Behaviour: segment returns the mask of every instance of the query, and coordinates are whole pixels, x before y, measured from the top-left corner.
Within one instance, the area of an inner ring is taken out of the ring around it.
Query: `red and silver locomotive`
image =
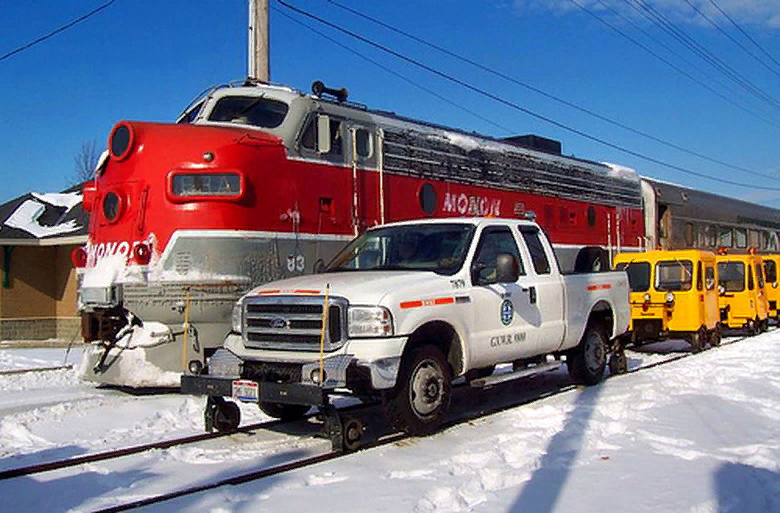
[[[525,216],[532,211],[551,237],[563,270],[607,268],[606,251],[639,248],[645,236],[640,178],[631,170],[561,155],[559,143],[534,136],[497,139],[418,121],[346,101],[346,90],[332,90],[315,81],[312,95],[284,87],[249,82],[211,90],[190,105],[175,124],[121,121],[110,134],[108,154],[100,163],[94,180],[84,187],[84,206],[91,214],[88,245],[72,255],[80,271],[80,302],[83,338],[92,345],[84,364],[87,377],[100,382],[135,386],[177,384],[181,371],[198,372],[229,330],[234,301],[253,286],[275,279],[318,271],[347,241],[367,227],[384,222],[429,217],[466,216]]]

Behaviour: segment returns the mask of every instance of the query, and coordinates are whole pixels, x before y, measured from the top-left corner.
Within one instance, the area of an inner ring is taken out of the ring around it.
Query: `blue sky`
[[[408,116],[496,136],[533,133],[562,140],[564,154],[632,166],[642,174],[780,208],[780,181],[780,68],[715,10],[712,0],[689,0],[763,61],[766,67],[719,32],[682,0],[644,0],[652,7],[769,98],[760,101],[633,10],[627,0],[396,0],[392,2],[338,1],[532,86],[638,130],[712,158],[774,178],[764,178],[709,162],[610,125],[358,18],[325,0],[288,0],[294,4],[534,112],[614,144],[708,176],[754,185],[750,188],[737,187],[672,170],[581,137],[448,82],[289,11],[271,0],[271,80],[307,91],[314,80],[349,89],[352,100]],[[0,165],[3,181],[0,203],[29,191],[52,192],[66,187],[74,174],[74,157],[85,142],[96,140],[102,149],[113,125],[121,119],[172,121],[193,96],[209,86],[246,76],[248,0],[118,0],[97,15],[27,50],[0,61],[3,106],[0,118],[0,153],[6,156]],[[0,4],[0,56],[102,5],[106,0],[35,1]],[[714,0],[775,60],[780,62],[780,3],[775,0]],[[663,63],[577,7],[576,1],[658,54],[751,112],[745,112]],[[464,108],[460,109],[404,81],[285,17],[283,12]]]

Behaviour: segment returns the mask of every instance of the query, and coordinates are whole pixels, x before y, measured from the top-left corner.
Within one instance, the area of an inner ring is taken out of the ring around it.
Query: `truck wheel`
[[[579,344],[567,353],[567,368],[572,379],[587,385],[594,385],[603,379],[606,364],[608,345],[604,329],[599,323],[589,323]]]
[[[224,433],[233,431],[239,427],[241,415],[239,406],[235,403],[230,401],[225,401],[219,405],[214,413],[214,429],[220,433]]]
[[[442,352],[436,346],[426,345],[411,351],[402,363],[396,387],[388,405],[388,413],[391,423],[395,428],[410,434],[427,434],[433,432],[439,425],[444,414],[449,406],[451,398],[451,370]]]
[[[263,411],[266,415],[285,421],[292,421],[302,418],[309,410],[311,406],[305,405],[297,405],[274,403],[262,402],[258,404],[261,411]]]

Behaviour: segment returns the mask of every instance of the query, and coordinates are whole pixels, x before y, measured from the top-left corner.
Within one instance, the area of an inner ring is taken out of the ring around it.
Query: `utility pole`
[[[269,15],[268,0],[249,0],[249,41],[248,64],[248,77],[253,78],[266,83],[270,82],[270,76]]]

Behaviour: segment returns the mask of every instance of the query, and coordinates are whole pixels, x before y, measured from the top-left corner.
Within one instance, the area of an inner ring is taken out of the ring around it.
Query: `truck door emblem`
[[[512,323],[514,311],[513,304],[509,299],[505,299],[501,304],[500,313],[501,321],[504,325],[508,325]]]
[[[271,320],[269,324],[271,328],[279,329],[287,327],[287,323],[286,319],[282,318],[275,318]]]

